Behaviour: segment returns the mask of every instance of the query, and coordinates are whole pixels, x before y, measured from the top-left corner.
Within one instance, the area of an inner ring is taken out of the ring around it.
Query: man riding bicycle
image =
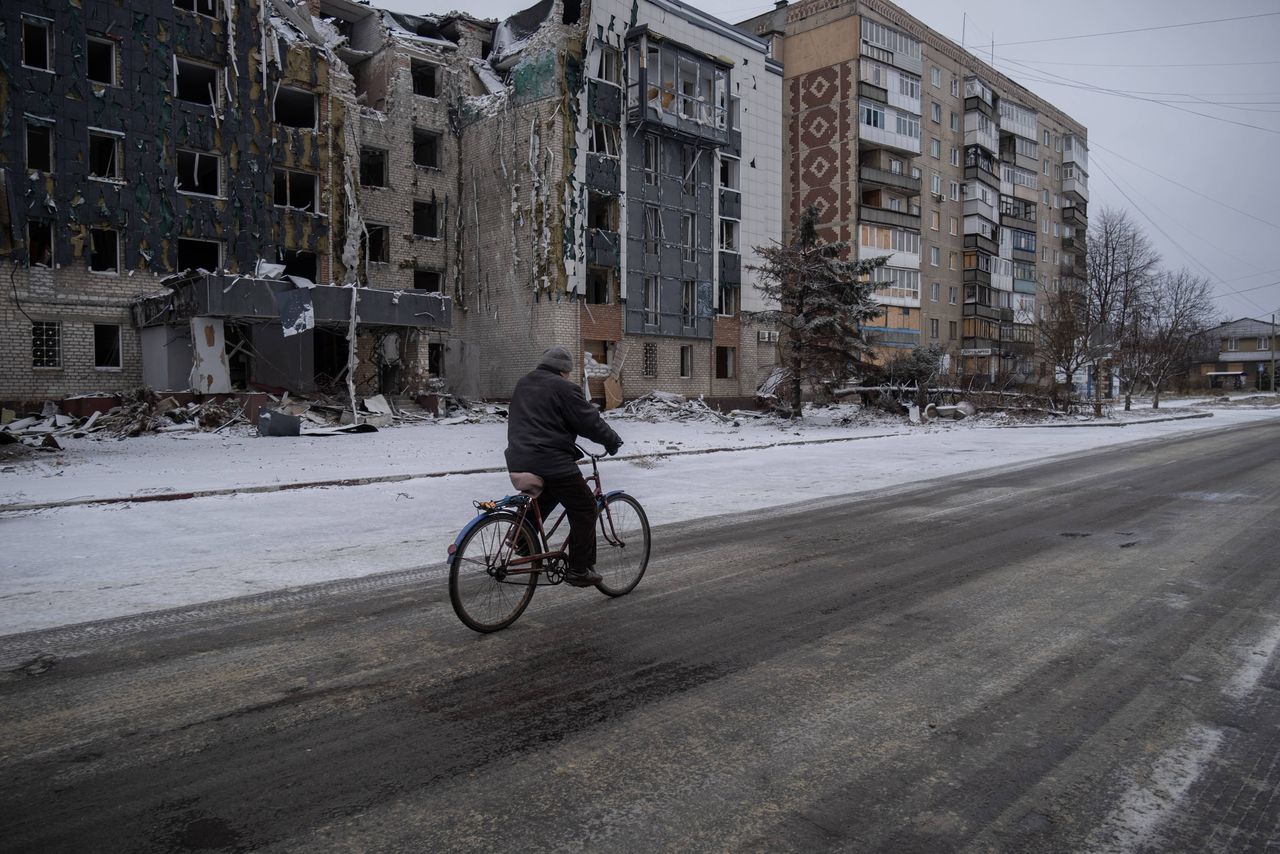
[[[580,388],[568,380],[573,370],[573,357],[564,347],[553,347],[543,353],[536,368],[517,382],[510,403],[508,421],[508,443],[505,458],[514,483],[519,474],[529,473],[541,479],[541,492],[534,486],[528,491],[536,495],[538,510],[545,520],[558,504],[564,504],[570,525],[566,581],[573,586],[590,587],[603,580],[594,569],[596,554],[596,504],[592,491],[577,465],[576,438],[582,436],[603,445],[610,455],[616,454],[623,442],[590,402],[584,398]]]

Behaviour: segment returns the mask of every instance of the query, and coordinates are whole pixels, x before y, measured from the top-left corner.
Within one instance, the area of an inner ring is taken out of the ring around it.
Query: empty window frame
[[[122,368],[121,349],[121,326],[114,324],[94,324],[94,368],[99,369],[118,369]]]
[[[28,120],[26,126],[26,167],[28,171],[52,172],[54,157],[53,142],[54,138],[53,127],[49,124]]]
[[[648,185],[657,185],[660,165],[660,149],[658,136],[648,134],[644,139],[643,161],[644,183]]]
[[[736,158],[726,156],[722,156],[720,160],[720,184],[722,188],[737,190],[739,187],[740,161]],[[901,169],[901,165],[899,161],[899,169]]]
[[[113,86],[117,84],[117,71],[116,44],[112,40],[89,36],[86,40],[86,77],[92,82]]]
[[[693,367],[693,349],[692,345],[684,345],[680,347],[680,378],[691,378]]]
[[[715,350],[715,379],[733,379],[736,375],[736,348],[717,346]]]
[[[209,17],[218,17],[217,10],[217,0],[173,0],[173,4],[175,8],[180,9]]]
[[[207,106],[217,106],[220,88],[220,69],[214,66],[186,59],[175,57],[173,92],[176,98],[189,103]]]
[[[49,220],[28,219],[27,224],[27,242],[28,264],[32,266],[52,267],[52,224]]]
[[[650,343],[645,343],[642,348],[642,375],[646,377],[652,378],[657,376],[657,348],[656,344]]]
[[[315,130],[317,121],[317,99],[315,94],[305,90],[281,86],[277,89],[273,102],[273,119],[277,124],[300,129]]]
[[[441,292],[442,288],[442,275],[441,271],[437,270],[416,269],[414,272],[414,289],[435,293]]]
[[[598,59],[594,68],[595,78],[617,85],[621,85],[620,58],[620,52],[613,48],[602,44],[597,46],[598,54]]]
[[[619,231],[617,226],[619,207],[619,200],[615,197],[604,194],[589,191],[587,208],[588,228],[609,231]]]
[[[285,265],[285,275],[296,276],[315,282],[318,275],[318,259],[316,253],[303,250],[283,250],[279,261]]]
[[[32,366],[36,368],[61,368],[61,324],[57,321],[32,321]]]
[[[613,157],[619,157],[619,142],[620,136],[619,127],[589,118],[589,149],[591,153]]]
[[[435,132],[414,128],[414,163],[418,166],[426,168],[440,168],[441,160],[441,135]]]
[[[695,261],[697,249],[696,226],[696,218],[694,214],[685,211],[681,215],[681,225],[680,232],[682,260],[689,262]]]
[[[117,133],[99,130],[89,130],[88,135],[88,173],[90,178],[105,180],[118,180],[122,178],[123,136]]]
[[[365,243],[365,255],[368,262],[385,264],[390,262],[390,228],[386,225],[367,224],[366,228]]]
[[[276,206],[314,212],[318,211],[317,176],[312,173],[302,172],[276,168],[274,172],[274,201]]]
[[[691,195],[695,193],[698,180],[698,165],[702,151],[693,145],[681,145],[680,177],[682,184],[682,190],[684,194]]]
[[[53,49],[52,33],[53,29],[53,22],[46,19],[22,16],[22,65],[28,68],[45,71],[53,71],[52,55]]]
[[[614,301],[613,272],[610,268],[595,266],[588,266],[586,274],[586,282],[585,301],[590,304],[609,304]]]
[[[360,181],[362,186],[377,187],[388,187],[388,158],[386,150],[374,148],[362,148],[360,155]]]
[[[429,62],[418,60],[411,60],[411,71],[413,91],[415,95],[433,98],[439,97],[439,66]]]
[[[179,192],[204,195],[217,197],[221,195],[221,159],[218,155],[202,152],[178,149],[177,154],[177,188]]]
[[[720,249],[723,251],[736,253],[739,251],[738,244],[738,236],[739,222],[735,220],[725,219],[720,219]]]
[[[697,313],[697,283],[692,280],[683,280],[682,285],[681,316],[684,328],[692,328],[696,325]]]
[[[644,250],[647,255],[658,255],[661,248],[662,231],[661,214],[659,207],[655,205],[646,205],[644,209],[645,222],[644,227]]]
[[[179,272],[190,270],[202,270],[213,272],[220,270],[222,266],[221,254],[222,249],[221,242],[186,238],[179,238],[177,242],[177,268]]]
[[[119,234],[115,229],[103,228],[92,228],[90,232],[91,241],[90,270],[102,273],[119,273]]]
[[[644,276],[643,310],[643,321],[646,326],[658,327],[661,310],[661,294],[660,279],[656,276]],[[646,374],[650,377],[654,374]]]
[[[440,206],[436,201],[420,202],[415,201],[413,207],[413,232],[415,236],[433,238],[440,238]]]

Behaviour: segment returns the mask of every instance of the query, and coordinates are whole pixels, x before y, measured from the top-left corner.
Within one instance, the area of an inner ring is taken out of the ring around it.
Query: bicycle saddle
[[[545,481],[539,476],[529,472],[508,472],[513,487],[521,493],[527,495],[531,498],[537,498],[543,490]]]

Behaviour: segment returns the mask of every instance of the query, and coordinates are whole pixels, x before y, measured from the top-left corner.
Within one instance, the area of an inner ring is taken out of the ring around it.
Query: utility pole
[[[1269,340],[1271,355],[1271,369],[1270,376],[1273,394],[1280,394],[1277,390],[1276,372],[1277,354],[1276,325],[1276,311],[1271,314],[1271,335]]]

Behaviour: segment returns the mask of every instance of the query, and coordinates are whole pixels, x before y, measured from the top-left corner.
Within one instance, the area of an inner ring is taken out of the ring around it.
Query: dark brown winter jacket
[[[505,453],[508,470],[531,472],[547,479],[567,477],[577,473],[575,442],[580,435],[614,452],[622,443],[620,437],[602,418],[594,406],[583,397],[580,389],[551,368],[539,367],[518,381],[511,399],[508,418],[508,447]]]

